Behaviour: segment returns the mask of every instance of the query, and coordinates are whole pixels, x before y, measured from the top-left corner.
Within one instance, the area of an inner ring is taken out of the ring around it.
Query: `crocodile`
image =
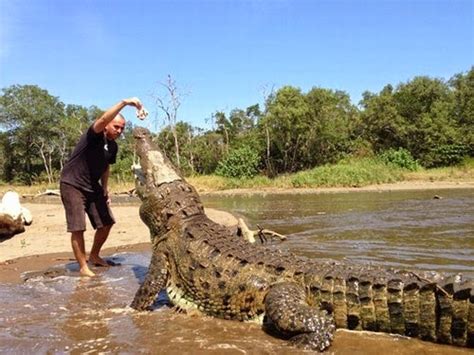
[[[337,328],[373,331],[404,335],[429,341],[470,347],[474,346],[474,297],[472,280],[463,280],[461,275],[440,275],[436,273],[400,270],[301,257],[265,244],[251,244],[231,229],[211,221],[206,215],[198,193],[184,178],[152,140],[150,132],[146,128],[136,127],[133,133],[141,167],[137,171],[136,190],[142,202],[139,211],[141,219],[149,228],[152,247],[152,254],[148,271],[131,304],[134,309],[144,311],[151,309],[159,291],[166,288],[171,302],[177,309],[232,320],[260,322],[265,331],[278,336],[301,348],[322,351],[330,346]]]

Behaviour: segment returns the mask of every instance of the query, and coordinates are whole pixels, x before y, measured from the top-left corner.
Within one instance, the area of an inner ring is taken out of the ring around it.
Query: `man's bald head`
[[[126,121],[124,117],[121,113],[118,113],[114,118],[114,119],[107,124],[105,128],[105,132],[107,139],[111,140],[115,140],[116,139],[120,136],[123,131],[125,127]]]

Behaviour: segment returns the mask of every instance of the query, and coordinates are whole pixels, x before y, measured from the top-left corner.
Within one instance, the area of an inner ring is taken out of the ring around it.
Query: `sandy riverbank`
[[[26,227],[26,231],[0,244],[0,282],[17,282],[21,273],[25,271],[40,270],[59,263],[75,262],[71,250],[69,234],[66,232],[64,210],[58,198],[56,203],[24,203],[25,207],[29,209],[34,217],[32,226]],[[138,213],[138,205],[117,205],[112,208],[117,221],[104,247],[104,255],[109,255],[118,251],[140,251],[149,249],[149,231],[140,219]],[[237,224],[236,219],[229,213],[206,208],[207,216],[223,224],[228,225]],[[88,221],[85,235],[86,249],[90,249],[93,239],[93,231]]]
[[[55,203],[44,203],[28,202],[24,204],[33,214],[34,220],[33,224],[27,228],[26,232],[0,244],[0,282],[18,282],[20,274],[25,271],[42,270],[50,266],[60,263],[74,262],[71,250],[69,236],[65,229],[65,220],[63,208],[58,198]],[[138,205],[114,205],[113,210],[117,221],[108,240],[105,245],[104,255],[109,255],[118,251],[140,251],[149,249],[149,232],[138,216]],[[225,196],[241,194],[296,193],[333,193],[363,191],[391,191],[414,190],[434,190],[460,188],[474,189],[474,182],[404,182],[400,183],[370,186],[359,188],[292,189],[288,190],[265,189],[253,190],[232,190],[213,192]],[[219,222],[230,225],[236,222],[235,217],[226,212],[209,209],[206,211],[210,217]],[[88,230],[85,235],[87,251],[91,248],[93,236],[92,228],[88,224]]]

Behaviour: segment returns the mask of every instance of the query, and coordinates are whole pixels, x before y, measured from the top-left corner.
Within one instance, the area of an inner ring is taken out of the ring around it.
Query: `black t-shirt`
[[[91,192],[96,192],[101,190],[99,182],[101,177],[106,170],[109,164],[115,164],[118,148],[117,143],[113,140],[108,140],[103,132],[95,133],[91,126],[80,138],[69,159],[62,170],[60,181],[71,185],[83,190]]]

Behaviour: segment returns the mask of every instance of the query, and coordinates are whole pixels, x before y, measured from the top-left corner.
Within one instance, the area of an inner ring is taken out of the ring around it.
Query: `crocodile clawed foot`
[[[300,348],[307,350],[316,350],[321,352],[328,348],[331,345],[335,328],[333,324],[328,327],[332,327],[333,331],[327,331],[327,329],[323,332],[317,331],[309,333],[303,333],[290,338],[290,342],[294,345]]]
[[[267,322],[273,325],[275,329],[284,335],[290,335],[290,341],[295,345],[301,348],[313,350],[322,351],[330,346],[335,330],[334,318],[325,311],[316,308],[307,303],[306,295],[304,289],[299,285],[289,282],[282,282],[272,286],[265,299],[265,306]]]

